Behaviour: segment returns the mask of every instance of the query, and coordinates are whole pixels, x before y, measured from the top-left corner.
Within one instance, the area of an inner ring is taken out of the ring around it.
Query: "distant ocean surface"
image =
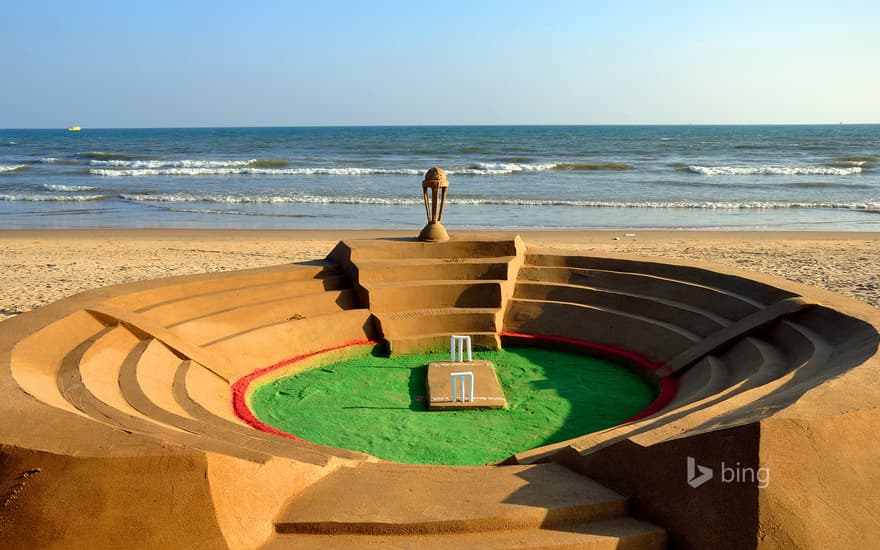
[[[567,229],[600,228],[643,229],[880,230],[880,125],[830,125],[826,126],[484,126],[155,129],[0,130],[0,228],[165,227],[186,228],[419,229],[426,221],[421,195],[422,174],[433,165],[446,169],[450,186],[444,222],[449,229]]]

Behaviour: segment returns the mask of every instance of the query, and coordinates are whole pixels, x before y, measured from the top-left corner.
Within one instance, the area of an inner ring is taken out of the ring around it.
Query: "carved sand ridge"
[[[777,278],[689,262],[575,254],[531,249],[516,236],[433,243],[391,240],[341,242],[326,260],[251,270],[163,279],[92,290],[7,320],[0,327],[0,539],[14,547],[194,547],[198,548],[440,546],[478,542],[484,547],[515,548],[535,546],[615,548],[803,546],[854,547],[879,532],[871,511],[879,508],[877,455],[871,440],[880,430],[879,312],[860,302]],[[246,408],[248,374],[350,343],[380,342],[393,354],[448,350],[450,334],[466,334],[484,348],[528,342],[621,357],[661,388],[661,396],[645,416],[630,423],[510,457],[502,466],[458,467],[402,465],[257,430],[235,413],[234,398]],[[687,456],[715,469],[722,462],[771,472],[767,488],[715,479],[696,489],[688,486],[685,467]]]

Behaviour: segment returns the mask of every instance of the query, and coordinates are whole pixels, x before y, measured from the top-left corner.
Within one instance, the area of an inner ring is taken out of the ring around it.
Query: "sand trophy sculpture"
[[[428,242],[439,242],[446,241],[451,238],[441,223],[446,196],[449,185],[445,171],[438,167],[433,167],[426,172],[422,184],[424,201],[428,223],[421,231],[418,240]],[[430,206],[429,202],[429,190],[431,191]]]

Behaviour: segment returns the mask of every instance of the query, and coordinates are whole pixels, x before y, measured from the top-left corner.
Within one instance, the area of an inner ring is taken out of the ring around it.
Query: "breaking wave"
[[[842,176],[860,174],[862,170],[861,166],[843,167],[809,167],[787,166],[707,166],[689,165],[688,170],[693,173],[710,176],[729,175],[823,175]]]
[[[147,203],[181,203],[277,205],[292,204],[334,205],[423,206],[422,198],[393,196],[341,196],[306,194],[248,194],[194,193],[178,192],[172,193],[71,194],[50,194],[30,193],[0,194],[0,200],[6,201],[63,202],[79,202],[111,199]],[[448,199],[447,204],[467,206],[520,206],[598,208],[655,209],[726,210],[813,209],[841,209],[865,211],[875,211],[880,209],[880,200],[846,202],[818,201],[700,201],[690,200],[668,201],[631,201],[469,197],[457,197]],[[68,188],[79,186],[57,186],[52,190],[68,192]],[[69,189],[81,192],[85,189]]]
[[[133,169],[185,168],[209,168],[245,167],[257,162],[256,160],[245,160],[241,161],[229,160],[220,161],[208,160],[179,160],[175,161],[153,160],[91,160],[89,165],[99,167],[107,167]]]
[[[199,166],[186,166],[154,168],[113,169],[103,168],[91,168],[89,172],[93,175],[109,177],[169,176],[239,175],[262,175],[266,176],[281,175],[319,175],[354,176],[380,174],[420,175],[424,172],[420,170],[396,169],[341,168],[259,168],[250,166],[246,163],[239,166],[231,166],[227,163],[216,166],[205,165]]]
[[[609,162],[607,163],[559,163],[554,166],[555,171],[556,170],[589,171],[609,170],[618,171],[632,170],[636,168],[634,165],[620,162]]]
[[[81,164],[81,162],[75,159],[67,159],[55,157],[45,157],[40,159],[40,162],[46,164]]]
[[[91,160],[90,174],[110,177],[168,176],[241,175],[289,176],[294,175],[308,176],[317,175],[342,176],[395,175],[421,176],[425,169],[405,168],[325,167],[287,167],[288,160],[243,160]],[[468,175],[479,176],[506,175],[523,172],[537,172],[554,170],[581,171],[611,170],[618,171],[636,169],[632,164],[614,162],[604,163],[525,163],[503,162],[490,163],[480,162],[465,166],[451,168],[446,171],[448,175]]]
[[[0,201],[16,201],[39,202],[81,202],[103,200],[114,198],[112,195],[103,195],[99,194],[85,195],[61,195],[39,194],[18,193],[14,194],[0,194]]]
[[[24,165],[0,165],[0,174],[5,174],[14,172],[21,171],[28,169],[28,166]]]
[[[799,208],[832,208],[862,210],[870,210],[880,208],[880,201],[854,202],[819,202],[755,201],[617,201],[549,199],[528,199],[520,198],[502,199],[483,197],[449,198],[447,204],[471,206],[491,205],[504,206],[559,206],[603,208],[694,209],[776,209]],[[421,199],[406,197],[361,197],[314,195],[310,194],[266,195],[168,193],[166,194],[122,194],[120,198],[135,201],[170,202],[196,202],[238,204],[336,204],[402,206],[414,206],[424,204]]]
[[[510,162],[504,163],[485,163],[481,162],[472,164],[463,169],[455,169],[447,170],[447,174],[494,175],[504,175],[519,172],[537,172],[550,170],[554,169],[557,165],[556,163],[540,163],[536,164],[524,163],[514,163]]]
[[[83,185],[72,185],[50,184],[41,184],[40,187],[45,190],[51,191],[62,192],[71,192],[92,191],[99,188],[95,186]]]

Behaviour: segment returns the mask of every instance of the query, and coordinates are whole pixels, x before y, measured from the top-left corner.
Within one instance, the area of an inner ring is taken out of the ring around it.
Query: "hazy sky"
[[[0,0],[0,128],[206,126],[413,124],[796,123],[880,122],[880,4],[877,0],[781,1],[539,1],[318,1],[131,0],[93,1]]]

